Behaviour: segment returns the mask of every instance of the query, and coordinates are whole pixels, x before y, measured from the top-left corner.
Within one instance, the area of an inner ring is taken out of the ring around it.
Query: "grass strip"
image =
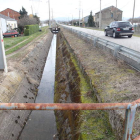
[[[48,29],[47,32],[44,30],[48,28],[43,28],[42,32],[38,32],[32,35],[33,36],[26,41],[11,49],[7,51],[6,50],[6,55],[10,54],[16,51],[29,43],[34,39],[40,35],[44,35],[44,34],[48,32]],[[40,37],[41,37],[42,36],[40,36]]]
[[[23,41],[29,37],[27,36],[22,36],[24,37],[20,37],[8,38],[4,38],[4,42],[5,48],[6,49],[10,48]]]

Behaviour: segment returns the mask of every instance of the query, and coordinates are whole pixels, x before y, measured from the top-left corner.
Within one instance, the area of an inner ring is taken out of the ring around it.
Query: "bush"
[[[37,24],[33,25],[27,25],[25,26],[24,35],[27,36],[35,33],[39,31],[39,25]]]
[[[25,29],[24,34],[25,36],[29,36],[30,34],[30,30],[29,29]]]

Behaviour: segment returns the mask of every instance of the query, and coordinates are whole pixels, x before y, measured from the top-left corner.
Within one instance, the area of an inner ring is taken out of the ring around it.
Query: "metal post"
[[[128,106],[130,106],[127,110],[126,108],[125,119],[125,127],[123,140],[132,140],[132,135],[133,125],[135,117],[136,110],[137,106],[137,104],[136,104],[132,106],[130,105]]]
[[[1,19],[0,17],[0,69],[4,70],[6,74],[8,72],[7,68],[7,64],[6,60],[5,51],[3,40],[2,30],[2,26],[1,21],[2,23]]]

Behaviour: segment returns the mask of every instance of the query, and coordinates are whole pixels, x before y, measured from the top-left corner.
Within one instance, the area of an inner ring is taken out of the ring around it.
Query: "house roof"
[[[4,10],[2,11],[0,11],[1,12],[5,11],[5,10],[10,9],[11,10],[15,12],[20,13],[12,9],[8,8],[7,8]]]
[[[112,5],[113,6],[110,6],[101,10],[101,12],[107,9],[115,7],[113,8],[116,8],[116,7]],[[122,12],[123,12],[123,11],[117,8],[118,10]],[[100,12],[100,11],[96,13],[94,14],[96,14]]]
[[[8,21],[16,21],[16,20],[4,15],[0,14],[0,18],[2,18]]]

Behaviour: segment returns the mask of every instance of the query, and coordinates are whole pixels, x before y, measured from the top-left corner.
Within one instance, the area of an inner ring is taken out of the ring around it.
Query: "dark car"
[[[15,30],[11,30],[9,31],[5,31],[7,32],[3,33],[3,37],[11,37],[12,36],[16,37],[20,34]]]
[[[115,22],[111,22],[109,26],[106,27],[104,31],[106,37],[107,36],[110,35],[108,36],[113,36],[115,38],[119,36],[128,36],[130,39],[134,33],[134,29],[131,23],[130,22],[120,21],[113,21]]]

